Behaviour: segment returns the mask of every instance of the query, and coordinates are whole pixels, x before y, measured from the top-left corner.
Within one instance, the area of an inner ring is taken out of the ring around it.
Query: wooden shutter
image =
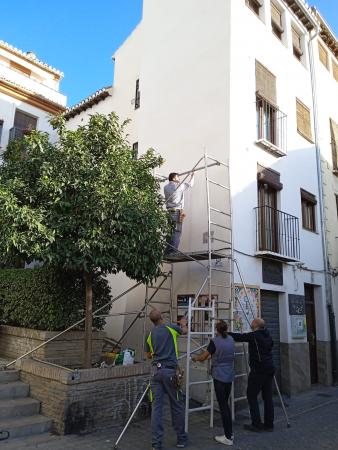
[[[23,130],[29,130],[36,129],[37,122],[36,118],[21,111],[17,110],[16,110],[15,114],[14,123],[14,127]]]
[[[319,58],[323,65],[327,68],[328,68],[328,54],[323,45],[318,41],[318,44]]]
[[[297,119],[297,129],[298,133],[311,142],[313,142],[312,137],[311,124],[310,109],[305,106],[300,100],[296,99]]]
[[[333,76],[338,83],[338,65],[332,58],[332,66]]]
[[[283,186],[283,185],[280,181],[280,173],[272,169],[264,167],[259,164],[257,164],[257,179],[259,184],[267,184],[271,187],[276,190],[282,190]]]
[[[292,37],[293,47],[301,54],[302,54],[301,43],[301,37],[299,33],[292,27]]]
[[[332,119],[330,119],[331,138],[332,156],[332,160],[333,170],[338,170],[337,151],[338,153],[338,124]]]
[[[10,67],[15,70],[20,72],[28,76],[32,75],[31,74],[31,70],[13,61],[10,61]]]
[[[261,63],[256,60],[256,91],[258,95],[264,98],[268,101],[274,105],[277,105],[276,82],[276,77],[265,67]]]
[[[272,3],[271,4],[271,19],[274,24],[278,26],[278,27],[282,32],[282,14],[276,6]]]

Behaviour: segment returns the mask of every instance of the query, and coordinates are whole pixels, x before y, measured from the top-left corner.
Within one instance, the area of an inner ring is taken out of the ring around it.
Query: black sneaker
[[[258,433],[263,431],[263,426],[259,426],[251,424],[244,424],[243,428],[248,431],[254,432],[258,432]]]

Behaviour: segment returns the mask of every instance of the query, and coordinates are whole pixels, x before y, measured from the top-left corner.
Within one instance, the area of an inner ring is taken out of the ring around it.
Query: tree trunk
[[[93,315],[92,317],[93,309],[93,303],[92,280],[92,274],[88,272],[84,272],[84,276],[86,291],[86,304],[85,327],[85,336],[84,359],[84,368],[91,368],[92,348],[92,327]]]

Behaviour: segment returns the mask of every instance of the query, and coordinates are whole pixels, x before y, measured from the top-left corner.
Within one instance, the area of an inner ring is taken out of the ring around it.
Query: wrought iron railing
[[[297,217],[291,215],[268,206],[255,207],[256,219],[256,252],[270,252],[280,256],[284,259],[299,260],[300,256],[299,220]]]
[[[278,107],[274,106],[264,99],[260,97],[257,97],[256,105],[257,117],[257,137],[258,141],[262,140],[271,144],[283,153],[286,154],[287,148],[287,115],[280,111]]]

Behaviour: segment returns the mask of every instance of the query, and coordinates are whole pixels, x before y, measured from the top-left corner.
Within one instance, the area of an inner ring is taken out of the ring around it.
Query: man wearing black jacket
[[[272,355],[273,341],[268,331],[265,327],[264,319],[256,318],[251,323],[252,332],[246,333],[228,333],[237,342],[249,342],[249,361],[250,371],[248,379],[247,394],[251,417],[252,424],[243,426],[248,430],[259,432],[264,430],[269,431],[273,431],[274,415],[274,410],[272,397],[273,381],[275,370]],[[264,424],[262,424],[257,396],[261,391],[264,403]]]

